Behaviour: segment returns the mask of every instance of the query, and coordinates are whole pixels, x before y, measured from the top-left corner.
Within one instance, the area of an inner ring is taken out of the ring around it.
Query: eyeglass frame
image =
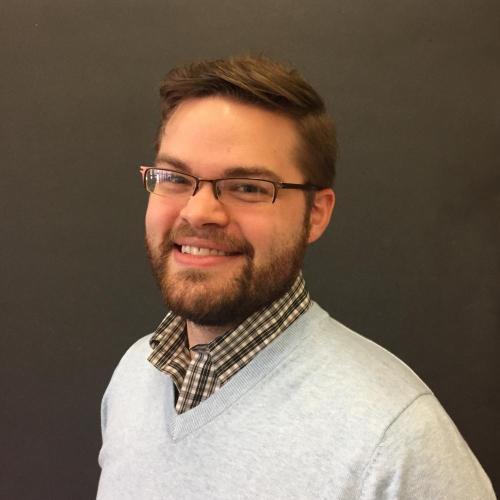
[[[200,188],[200,182],[208,182],[212,184],[212,190],[216,200],[220,201],[216,186],[217,182],[227,180],[250,180],[267,182],[273,185],[274,189],[271,204],[274,204],[280,189],[294,189],[306,191],[318,191],[324,189],[316,185],[308,183],[301,184],[293,183],[287,183],[266,179],[246,177],[227,177],[212,179],[202,178],[183,172],[171,169],[149,166],[140,166],[139,168],[142,178],[144,187],[147,192],[159,196],[161,195],[148,190],[146,186],[146,175],[149,170],[158,170],[171,172],[189,177],[195,180],[195,185],[191,197],[196,195]]]

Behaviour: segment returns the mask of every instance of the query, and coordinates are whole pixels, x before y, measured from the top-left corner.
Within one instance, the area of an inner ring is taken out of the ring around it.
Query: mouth
[[[205,231],[201,234],[192,230],[180,228],[175,234],[170,234],[169,245],[171,263],[179,270],[196,269],[203,269],[208,270],[212,268],[219,271],[224,269],[225,266],[230,266],[239,265],[253,258],[253,248],[247,241],[242,238],[230,237],[219,232],[211,231],[213,232]]]
[[[183,268],[199,268],[208,269],[212,267],[218,267],[222,265],[228,265],[229,263],[236,262],[243,254],[239,252],[232,252],[228,249],[222,250],[219,248],[212,248],[203,246],[199,246],[175,243],[173,246],[173,258],[175,263]]]
[[[187,254],[197,256],[228,256],[237,255],[237,253],[226,252],[221,250],[212,248],[200,247],[189,245],[174,245],[175,248],[183,254]]]

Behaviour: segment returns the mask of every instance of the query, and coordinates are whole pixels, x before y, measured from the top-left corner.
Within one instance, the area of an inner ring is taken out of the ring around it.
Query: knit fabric
[[[191,410],[179,415],[174,410],[174,386],[170,377],[154,368],[147,360],[150,350],[148,337],[141,339],[126,353],[116,370],[103,399],[102,410],[103,445],[98,459],[102,469],[97,500],[216,499],[287,499],[427,500],[431,499],[484,500],[495,498],[490,482],[456,428],[431,392],[409,368],[388,352],[333,320],[315,303],[306,312],[213,395]]]
[[[218,337],[208,344],[199,344],[189,349],[187,345],[186,320],[169,312],[152,336],[150,343],[153,350],[148,359],[156,368],[171,376],[178,391],[176,406],[177,413],[182,413],[191,409],[210,396],[247,364],[264,348],[310,307],[310,298],[301,272],[292,286],[286,293],[270,304],[251,315],[233,329]]]

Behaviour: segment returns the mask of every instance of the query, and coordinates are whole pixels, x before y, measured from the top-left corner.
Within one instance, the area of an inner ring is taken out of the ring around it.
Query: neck
[[[207,344],[222,335],[235,325],[213,326],[205,326],[194,323],[190,321],[187,321],[186,326],[188,341],[190,348],[196,345],[201,344]]]

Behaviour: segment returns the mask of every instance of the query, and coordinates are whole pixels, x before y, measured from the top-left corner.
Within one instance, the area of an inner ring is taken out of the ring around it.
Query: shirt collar
[[[250,361],[255,355],[275,338],[304,312],[309,308],[311,302],[301,272],[290,289],[278,299],[251,315],[238,325],[208,344],[194,347],[208,351],[218,380],[218,385],[222,385],[232,376]],[[186,321],[181,317],[169,312],[158,326],[150,340],[152,352],[148,359],[159,369],[172,375],[177,386],[181,384],[189,362],[190,354],[187,346]]]

